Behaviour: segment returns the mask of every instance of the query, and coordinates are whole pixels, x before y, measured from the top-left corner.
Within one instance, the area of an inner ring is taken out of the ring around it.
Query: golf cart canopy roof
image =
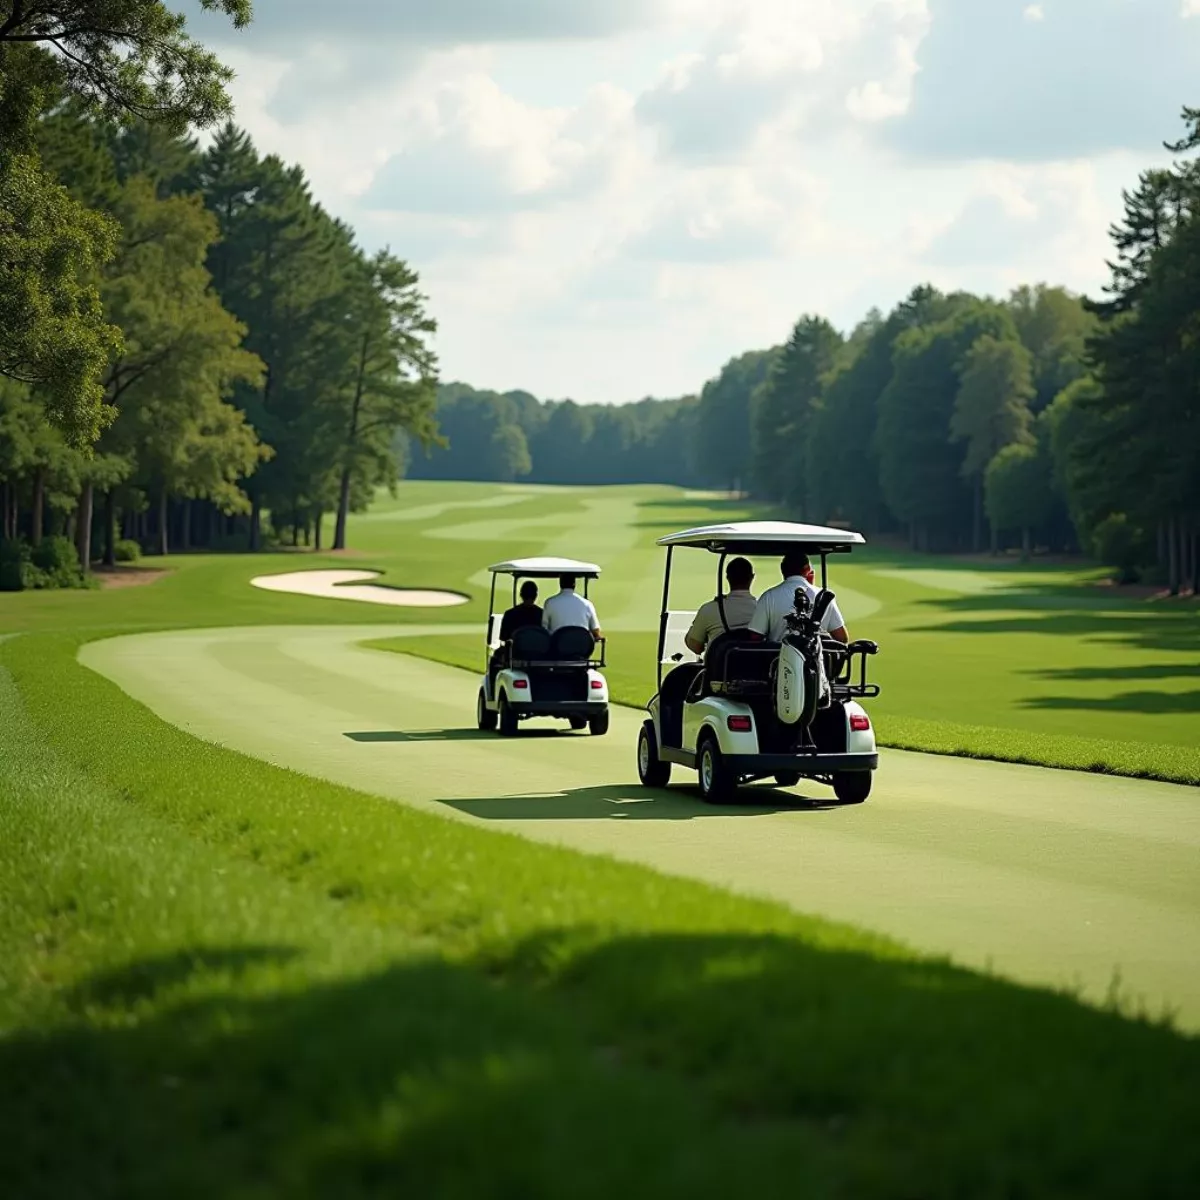
[[[528,578],[547,578],[569,575],[586,578],[597,578],[602,570],[598,565],[571,559],[554,557],[532,557],[521,559],[516,559],[492,565],[487,569],[494,574],[504,574]]]
[[[714,553],[735,552],[748,555],[781,555],[792,549],[821,554],[849,551],[853,546],[866,544],[860,533],[843,529],[775,521],[751,521],[699,527],[659,538],[657,544],[663,546],[688,546],[706,549]]]

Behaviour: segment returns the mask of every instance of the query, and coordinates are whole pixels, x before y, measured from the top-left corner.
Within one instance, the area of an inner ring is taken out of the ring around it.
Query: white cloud
[[[1024,10],[1023,15],[1027,21],[1036,22],[1042,22],[1045,18],[1045,12],[1043,6],[1038,3],[1028,5]]]

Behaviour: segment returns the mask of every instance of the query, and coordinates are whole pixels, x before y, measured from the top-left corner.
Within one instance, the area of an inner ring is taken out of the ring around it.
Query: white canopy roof
[[[865,539],[858,532],[827,527],[776,521],[750,521],[700,527],[675,533],[658,539],[658,546],[695,546],[719,553],[736,550],[746,554],[781,554],[792,547],[823,552],[848,551],[852,546],[865,544]]]
[[[491,565],[488,569],[491,573],[527,577],[555,577],[561,575],[573,575],[581,577],[597,577],[602,569],[596,564],[558,557],[531,557],[522,559],[516,559]]]

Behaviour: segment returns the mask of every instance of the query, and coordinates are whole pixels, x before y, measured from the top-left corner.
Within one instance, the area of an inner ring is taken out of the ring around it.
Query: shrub
[[[1116,569],[1118,581],[1122,583],[1135,583],[1141,578],[1141,569],[1153,560],[1152,548],[1144,532],[1129,520],[1125,514],[1117,513],[1108,516],[1096,526],[1092,537],[1093,553],[1100,562]]]
[[[12,591],[66,588],[85,588],[93,585],[82,572],[73,541],[63,537],[48,537],[33,548],[22,541],[0,541],[0,591]]]
[[[28,566],[28,548],[21,542],[8,539],[0,539],[0,591],[20,591],[26,587],[26,574]]]
[[[140,544],[134,539],[120,539],[115,542],[114,549],[114,555],[116,563],[135,563],[139,561],[142,553]]]

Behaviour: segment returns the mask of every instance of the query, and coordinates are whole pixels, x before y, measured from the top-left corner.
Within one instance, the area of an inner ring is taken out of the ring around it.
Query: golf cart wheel
[[[717,804],[730,803],[736,794],[738,779],[726,763],[715,738],[710,734],[705,734],[701,741],[697,758],[700,794],[707,803]]]
[[[510,737],[516,735],[518,728],[518,716],[511,706],[506,695],[502,694],[499,703],[499,732],[501,736]]]
[[[866,801],[870,793],[872,785],[872,771],[858,771],[833,774],[832,785],[836,796],[839,802],[846,805],[860,804]]]
[[[642,785],[651,788],[663,788],[669,783],[671,772],[671,763],[659,759],[656,739],[652,721],[645,721],[640,731],[637,750],[637,762],[639,778]]]
[[[801,778],[800,772],[790,771],[777,772],[774,777],[777,785],[784,788],[788,788],[796,786],[799,782]]]
[[[595,736],[600,736],[606,734],[609,728],[609,711],[606,707],[605,709],[591,717],[588,722],[590,733]]]
[[[588,719],[585,717],[575,716],[569,718],[569,725],[572,730],[578,731],[582,730],[588,726]]]
[[[497,714],[487,708],[483,689],[481,688],[478,694],[477,703],[477,728],[482,731],[490,731],[495,730],[497,723]]]

